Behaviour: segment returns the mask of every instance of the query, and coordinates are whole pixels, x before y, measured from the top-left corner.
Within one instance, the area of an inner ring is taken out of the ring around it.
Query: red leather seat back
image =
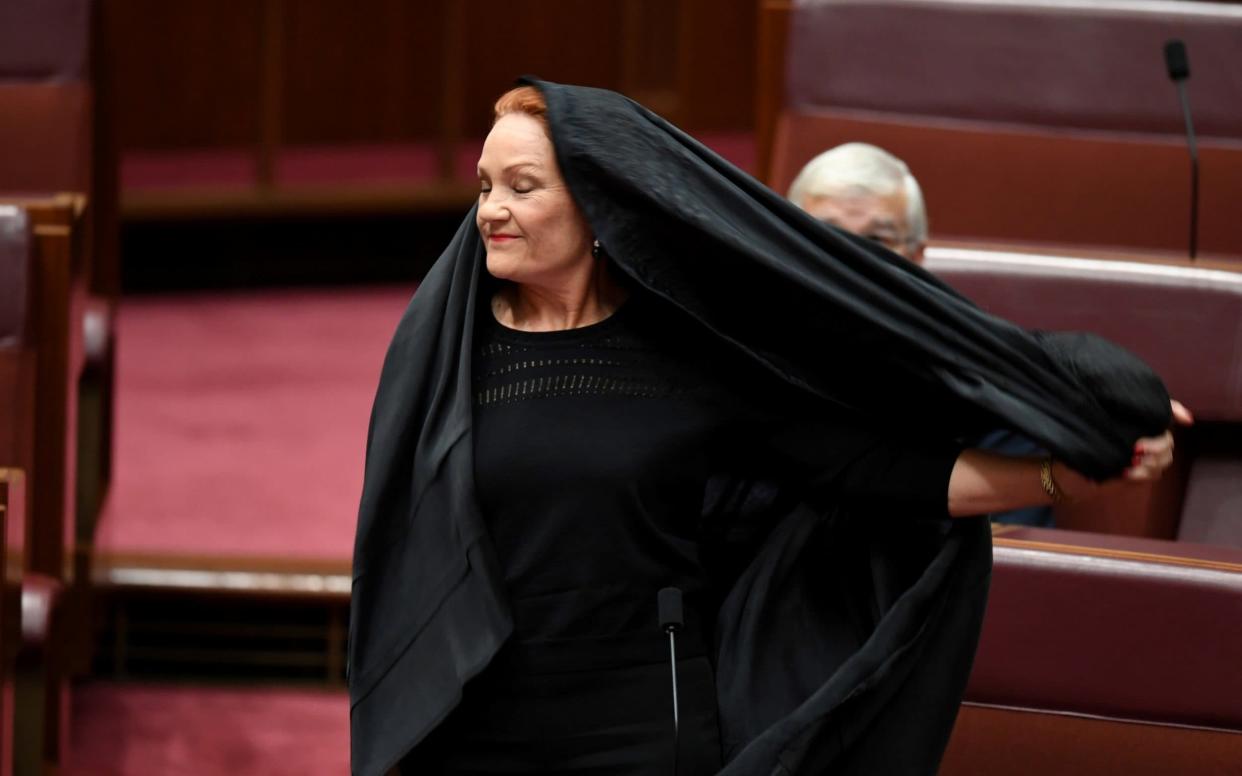
[[[969,0],[836,0],[798,3],[791,20],[785,103],[776,126],[770,183],[782,193],[809,158],[847,140],[872,142],[904,158],[923,187],[933,237],[1084,246],[1185,250],[1188,239],[1189,167],[1177,95],[1165,72],[1161,48],[1166,38],[1179,37],[1188,43],[1192,72],[1189,88],[1200,138],[1201,180],[1199,251],[1242,258],[1242,231],[1237,226],[1237,203],[1242,200],[1242,100],[1238,99],[1236,52],[1242,49],[1242,6],[1213,3],[992,3]]]
[[[1242,758],[1242,677],[1236,658],[1242,651],[1242,550],[1050,530],[1007,527],[995,540],[993,581],[981,642],[962,708],[940,772],[945,776],[990,773],[1024,776],[1113,772],[1149,776],[1180,773],[1222,776],[1235,773]]]
[[[91,0],[6,0],[0,7],[0,74],[6,79],[26,81],[54,80],[59,81],[84,80],[89,68],[89,48]]]
[[[1137,488],[1110,501],[1071,505],[1057,510],[1057,525],[1069,528],[1242,546],[1242,274],[1193,266],[1098,260],[932,247],[925,266],[988,311],[1029,328],[1093,331],[1135,352],[1162,375],[1172,395],[1193,409],[1199,425],[1178,435],[1179,465],[1153,487]]]
[[[1202,268],[1187,264],[1160,264],[931,247],[925,266],[987,311],[1030,328],[1092,331],[1134,351],[1161,374],[1173,395],[1193,409],[1198,420],[1242,423],[1242,273]]]
[[[971,702],[1218,728],[1242,731],[1242,672],[1237,669],[1237,656],[1242,654],[1242,550],[1145,539],[1077,534],[1069,531],[1025,528],[1003,533],[995,545],[992,589],[980,647],[966,695]]]
[[[1004,2],[945,0],[824,0],[796,4],[790,31],[786,102],[793,109],[848,109],[1009,125],[1181,136],[1183,129],[1177,98],[1166,72],[1161,48],[1170,37],[1186,41],[1191,68],[1191,89],[1197,129],[1203,138],[1242,139],[1242,108],[1237,99],[1237,53],[1242,42],[1242,8],[1214,3],[1166,3],[1135,0],[1126,3]]]

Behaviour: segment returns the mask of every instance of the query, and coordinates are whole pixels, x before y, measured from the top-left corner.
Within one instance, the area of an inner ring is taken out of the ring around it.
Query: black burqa
[[[1083,472],[1100,479],[1116,475],[1130,463],[1134,439],[1160,433],[1170,423],[1168,396],[1159,378],[1133,356],[1093,336],[1030,332],[984,313],[923,270],[859,239],[825,227],[654,114],[613,92],[530,81],[544,93],[560,170],[599,240],[622,272],[737,349],[832,407],[902,427],[912,440],[960,438],[999,425],[1025,434]],[[727,776],[782,774],[919,774],[935,772],[952,726],[979,635],[992,561],[987,521],[889,513],[882,507],[844,509],[822,506],[785,509],[733,583],[718,615],[714,652]],[[399,325],[385,360],[372,415],[355,549],[349,656],[353,772],[367,776],[383,774],[452,710],[466,681],[485,668],[512,630],[503,581],[474,496],[471,421],[471,329],[485,262],[472,211],[422,284]],[[737,491],[715,499],[747,506],[751,494]]]

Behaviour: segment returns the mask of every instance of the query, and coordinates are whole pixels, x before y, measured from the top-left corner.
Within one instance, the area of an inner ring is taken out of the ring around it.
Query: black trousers
[[[571,774],[582,776],[649,776],[674,773],[671,672],[668,661],[598,669],[542,673],[487,672],[467,685],[462,702],[449,718],[402,762],[399,771],[404,776],[483,776],[487,774]],[[678,660],[680,727],[676,774],[680,776],[710,776],[722,767],[713,670],[706,656]]]

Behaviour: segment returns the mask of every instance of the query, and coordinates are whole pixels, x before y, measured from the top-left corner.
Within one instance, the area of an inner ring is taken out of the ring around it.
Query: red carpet
[[[278,557],[347,560],[351,554],[369,411],[386,345],[412,292],[410,288],[333,291],[257,292],[125,300],[119,313],[115,469],[111,495],[97,534],[97,552]]]
[[[344,691],[273,689],[233,689],[130,685],[103,683],[84,686],[74,691],[70,749],[65,776],[338,776],[349,773],[348,700]]]

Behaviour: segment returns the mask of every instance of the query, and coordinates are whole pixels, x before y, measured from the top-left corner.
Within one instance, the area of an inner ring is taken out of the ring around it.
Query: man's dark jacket
[[[659,117],[612,92],[529,81],[544,93],[560,171],[606,252],[624,273],[733,347],[834,409],[900,426],[913,441],[965,438],[987,428],[1008,427],[1027,435],[1084,473],[1106,479],[1128,466],[1135,438],[1160,433],[1169,423],[1168,395],[1159,379],[1133,356],[1091,336],[1030,332],[985,314],[926,272],[857,238],[826,228]],[[990,534],[985,520],[890,514],[878,504],[849,510],[800,506],[783,510],[730,588],[718,615],[714,651],[726,776],[934,773],[949,736],[980,632],[991,563]],[[499,567],[475,498],[471,420],[471,329],[485,268],[472,211],[417,291],[388,349],[372,413],[355,549],[349,649],[353,773],[365,776],[384,774],[452,710],[466,681],[483,670],[511,633],[512,620]]]

